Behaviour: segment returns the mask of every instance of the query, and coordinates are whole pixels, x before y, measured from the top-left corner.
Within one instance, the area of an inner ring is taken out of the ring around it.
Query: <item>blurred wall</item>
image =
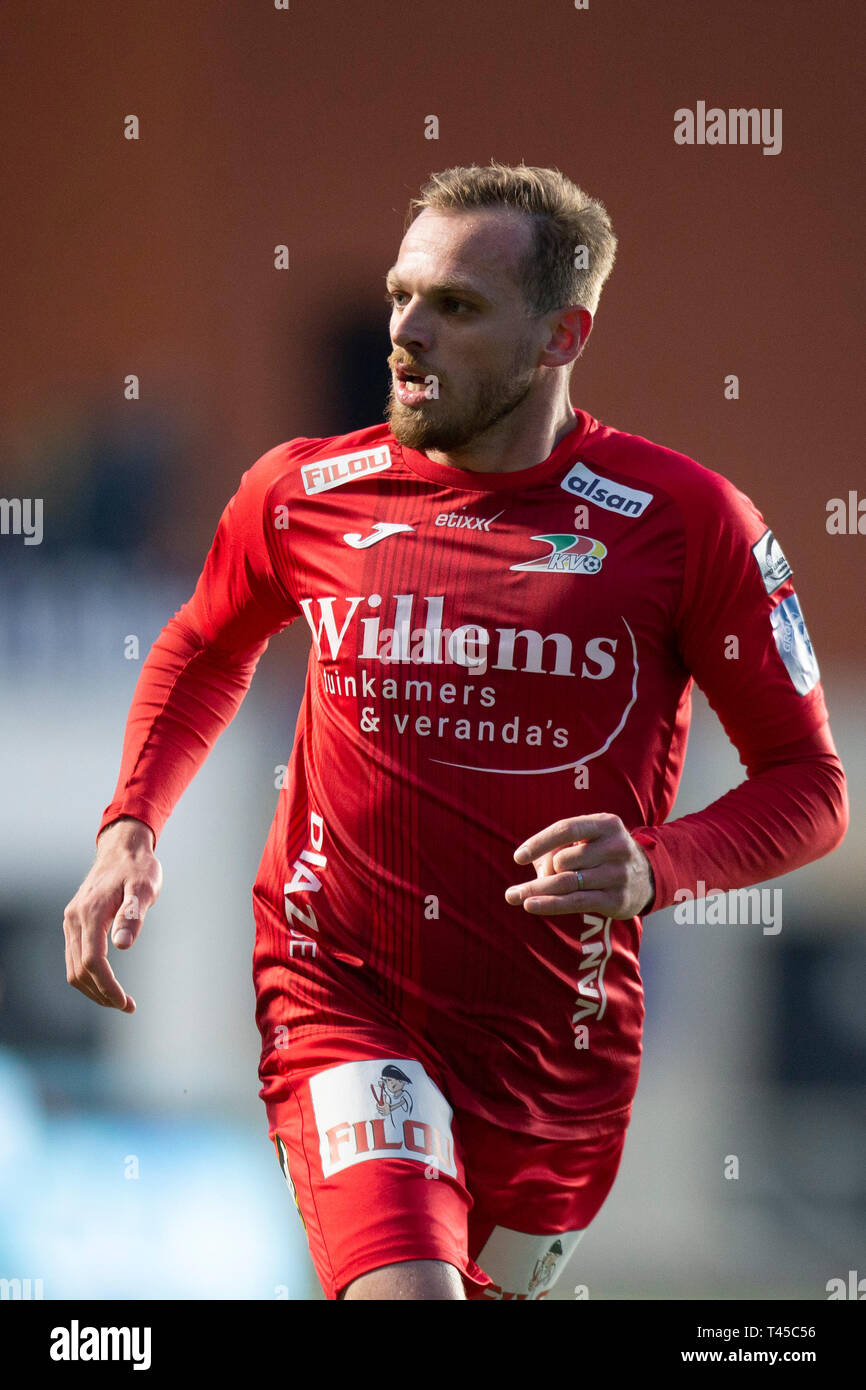
[[[801,599],[830,662],[859,654],[865,614],[860,537],[826,535],[826,501],[862,484],[856,346],[864,308],[860,235],[865,203],[855,134],[861,98],[853,64],[864,29],[860,7],[789,0],[784,6],[741,0],[722,6],[678,0],[658,6],[594,0],[590,8],[496,0],[474,7],[447,0],[408,22],[391,3],[251,4],[151,0],[142,8],[92,0],[84,7],[12,0],[0,16],[2,51],[5,358],[0,376],[5,474],[37,480],[52,441],[51,491],[63,469],[63,438],[102,392],[129,416],[144,405],[186,425],[190,446],[173,473],[175,504],[162,520],[163,545],[193,564],[240,472],[270,446],[294,435],[334,434],[333,404],[346,387],[334,375],[334,343],[359,314],[386,324],[381,281],[399,245],[405,205],[431,170],[491,158],[557,165],[607,204],[621,247],[589,347],[573,378],[575,402],[619,428],[646,435],[724,472],[753,496],[794,558]],[[783,110],[783,150],[773,157],[752,146],[684,146],[673,143],[674,111],[699,102]],[[123,403],[122,380],[131,371],[142,377],[142,404]],[[723,377],[740,375],[740,401],[724,400]],[[139,141],[124,140],[123,121],[130,112],[140,119]],[[290,269],[273,268],[273,247],[288,245]],[[428,114],[439,117],[439,139],[424,139]]]

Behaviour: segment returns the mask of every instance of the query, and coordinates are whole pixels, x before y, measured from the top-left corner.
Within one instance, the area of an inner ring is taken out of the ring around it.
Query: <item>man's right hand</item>
[[[107,826],[98,837],[96,861],[78,891],[64,911],[63,927],[66,944],[67,982],[99,1004],[132,1014],[136,1006],[115,977],[107,958],[107,939],[110,932],[114,944],[120,949],[128,949],[138,937],[146,911],[158,896],[162,886],[162,868],[154,853],[154,835],[146,823],[125,816]]]

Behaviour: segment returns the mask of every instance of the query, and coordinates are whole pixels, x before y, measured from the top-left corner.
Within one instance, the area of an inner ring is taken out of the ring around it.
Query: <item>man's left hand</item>
[[[603,813],[560,820],[529,838],[514,853],[516,863],[534,864],[537,877],[530,881],[509,887],[504,895],[509,905],[522,905],[531,915],[546,916],[570,913],[594,913],[616,919],[628,919],[641,913],[653,901],[655,886],[648,859],[616,815]]]

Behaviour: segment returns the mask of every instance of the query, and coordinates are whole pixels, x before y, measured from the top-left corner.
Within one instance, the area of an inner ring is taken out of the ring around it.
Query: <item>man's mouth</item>
[[[403,404],[416,404],[429,399],[427,379],[423,374],[411,371],[402,365],[394,368],[395,386],[395,393],[399,401]]]

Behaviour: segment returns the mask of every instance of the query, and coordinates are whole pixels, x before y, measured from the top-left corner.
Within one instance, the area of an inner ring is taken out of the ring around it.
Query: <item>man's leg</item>
[[[527,1134],[501,1132],[474,1116],[463,1115],[461,1121],[467,1183],[471,1184],[475,1204],[469,1216],[469,1253],[493,1282],[485,1289],[467,1289],[468,1299],[538,1300],[548,1296],[567,1266],[583,1233],[595,1218],[612,1187],[620,1164],[625,1138],[625,1130],[593,1138],[559,1141],[543,1140]]]
[[[466,1299],[462,1277],[453,1265],[437,1260],[412,1260],[385,1266],[367,1273],[355,1279],[337,1296],[342,1300],[436,1300]]]
[[[314,1061],[289,1073],[285,1093],[265,1100],[277,1155],[303,1222],[313,1262],[327,1298],[393,1300],[466,1299],[465,1285],[485,1287],[491,1282],[467,1254],[468,1212],[473,1202],[465,1183],[459,1136],[452,1126],[452,1110],[444,1094],[419,1060],[389,1049],[385,1040],[377,1057],[375,1043],[356,1042],[368,1055],[323,1067]],[[352,1039],[340,1043],[340,1050],[350,1051]]]

